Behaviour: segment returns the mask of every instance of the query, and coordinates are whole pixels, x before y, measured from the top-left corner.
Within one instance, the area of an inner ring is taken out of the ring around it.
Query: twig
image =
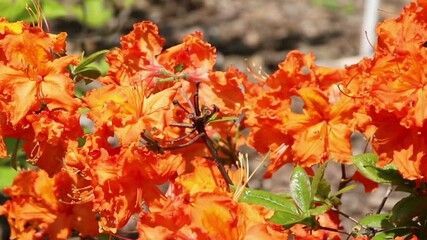
[[[341,231],[337,229],[327,227],[321,226],[320,226],[317,228],[324,230],[334,232],[341,233],[339,234],[352,235],[344,231]]]
[[[341,164],[341,180],[339,184],[338,188],[337,192],[338,191],[344,188],[351,180],[352,179],[348,179],[346,175],[346,169],[344,164]],[[343,194],[340,194],[336,196],[338,199],[341,199],[342,195]]]
[[[382,210],[387,200],[393,191],[393,187],[390,185],[387,189],[386,193],[383,199],[382,200],[380,205],[377,211],[376,210],[376,214],[379,214]]]
[[[345,213],[340,211],[340,210],[335,207],[332,207],[331,210],[332,210],[347,218],[348,219],[357,224],[359,224],[359,222],[357,220]]]

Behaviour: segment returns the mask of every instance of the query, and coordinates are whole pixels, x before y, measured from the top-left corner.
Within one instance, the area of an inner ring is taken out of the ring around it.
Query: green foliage
[[[108,21],[114,17],[113,5],[119,5],[120,7],[129,8],[134,4],[134,0],[119,1],[107,0],[87,0],[70,3],[64,2],[57,0],[40,0],[44,16],[50,20],[67,17],[68,18],[74,18],[84,26],[92,28],[99,28],[105,26],[108,22]],[[0,3],[0,16],[7,18],[10,21],[17,21],[21,20],[31,22],[31,19],[26,9],[26,5],[33,8],[31,0],[2,0]]]
[[[276,211],[286,212],[292,214],[298,214],[298,210],[294,203],[293,203],[292,199],[277,195],[266,191],[260,190],[256,190],[247,188],[243,193],[239,199],[239,201],[251,204],[260,205],[270,209]]]
[[[18,139],[12,138],[5,138],[4,140],[7,148],[8,150],[8,155],[11,157],[0,159],[0,165],[11,165],[14,170],[14,171],[18,169],[20,165],[21,166],[28,166],[28,164],[26,161],[26,155],[22,150],[22,148],[23,142]]]
[[[315,172],[315,174],[312,180],[311,189],[312,194],[315,195],[321,192],[320,189],[322,181],[324,176],[325,170],[327,166],[327,163],[323,163],[325,164],[321,164]],[[330,187],[329,190],[330,192]],[[329,195],[329,192],[328,193]]]
[[[99,66],[96,65],[104,56],[108,51],[109,50],[103,50],[96,52],[85,58],[82,54],[83,59],[78,66],[70,66],[70,71],[73,77],[75,82],[79,81],[84,80],[89,82],[96,79],[102,75],[103,74]]]
[[[26,154],[22,150],[22,142],[16,139],[12,138],[5,138],[4,140],[10,156],[11,157],[0,159],[0,192],[6,186],[12,185],[13,178],[18,174],[16,170],[19,166],[23,166],[28,165],[26,162]]]
[[[107,0],[86,0],[82,1],[80,5],[75,5],[71,6],[71,11],[72,9],[73,14],[83,25],[94,28],[98,28],[104,26],[113,16],[113,9],[106,4]]]
[[[382,232],[374,236],[371,240],[384,240],[391,239],[389,240],[395,239],[395,237],[401,236],[405,238],[403,239],[410,239],[408,238],[412,236],[412,233],[410,229],[402,228],[396,228],[398,229],[393,229],[385,231]]]
[[[420,225],[426,223],[421,220],[426,219],[427,215],[427,195],[416,196],[412,195],[402,199],[392,208],[390,218],[390,222],[396,226],[402,226],[415,224],[421,221]]]
[[[376,164],[378,160],[378,156],[372,153],[368,153],[366,154],[358,155],[352,157],[352,160],[359,172],[367,178],[375,182],[380,183],[390,183],[390,180],[382,177],[379,172],[377,166],[376,168]]]
[[[32,4],[30,0],[2,0],[0,3],[0,16],[7,18],[10,21],[17,21],[21,20],[26,21],[31,21],[28,13],[26,9],[26,5],[32,8]],[[40,0],[43,10],[44,15],[48,19],[53,19],[61,17],[64,17],[68,15],[66,8],[60,3],[56,0]]]
[[[412,181],[404,179],[398,171],[396,167],[392,164],[388,165],[383,168],[376,167],[378,160],[378,156],[372,153],[366,153],[368,154],[363,154],[351,157],[351,159],[357,169],[362,175],[371,180],[378,183],[385,183],[395,185],[397,189],[395,189],[401,191],[412,192],[415,188],[415,183]]]
[[[7,18],[9,21],[28,20],[29,20],[29,16],[26,10],[25,9],[27,2],[26,0],[4,0],[0,1],[0,16]]]
[[[263,206],[275,211],[273,216],[270,221],[284,226],[288,228],[298,223],[304,224],[316,228],[318,225],[316,216],[323,214],[332,208],[335,204],[339,204],[340,200],[336,198],[337,193],[332,194],[330,184],[323,178],[327,163],[319,167],[313,177],[310,177],[303,168],[299,166],[295,167],[291,175],[290,182],[291,190],[289,195],[292,197],[275,194],[261,190],[245,189],[239,201]]]
[[[355,12],[355,8],[354,5],[350,4],[346,4],[344,5],[340,4],[338,0],[312,0],[312,3],[317,6],[324,7],[330,11],[340,10],[341,11],[346,14],[351,14]]]
[[[295,167],[291,176],[290,189],[291,187],[291,194],[293,199],[299,208],[302,212],[307,212],[312,206],[313,197],[310,179],[306,172],[302,167],[298,166],[296,167]]]
[[[3,191],[3,188],[7,186],[10,186],[13,182],[14,177],[16,176],[18,172],[9,166],[0,166],[0,177],[1,175],[0,182],[0,191]]]
[[[389,220],[390,214],[373,214],[371,215],[369,215],[363,218],[359,221],[359,225],[371,228],[390,228],[394,226],[389,222]]]

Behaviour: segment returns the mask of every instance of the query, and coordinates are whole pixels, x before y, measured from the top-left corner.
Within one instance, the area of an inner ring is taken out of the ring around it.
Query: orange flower
[[[113,84],[127,86],[139,85],[142,81],[146,81],[146,87],[155,92],[171,85],[166,83],[161,86],[157,86],[157,81],[173,82],[178,80],[183,79],[193,82],[204,81],[208,81],[208,76],[215,63],[216,57],[216,50],[208,43],[202,40],[202,34],[198,32],[186,36],[183,43],[162,51],[164,40],[159,34],[158,27],[149,21],[144,21],[133,25],[135,26],[132,32],[122,37],[121,41],[122,49],[117,48],[107,53],[107,61],[111,65],[106,77],[101,78],[101,82],[108,84]],[[146,94],[152,93],[147,91]]]
[[[133,31],[127,35],[123,36],[121,40],[122,49],[116,48],[107,53],[107,61],[110,66],[106,77],[99,78],[101,82],[107,84],[112,84],[126,86],[130,86],[141,83],[141,81],[145,81],[152,82],[155,77],[162,76],[161,70],[164,68],[157,62],[156,57],[161,53],[165,39],[160,37],[158,27],[154,24],[148,21],[144,21],[133,25]]]
[[[204,83],[200,84],[200,89],[199,93],[201,104],[210,107],[214,104],[220,109],[220,114],[227,116],[236,116],[240,114],[244,104],[244,96],[242,91],[240,87],[246,76],[236,68],[230,67],[224,72],[220,71],[213,71],[208,74],[208,80]],[[193,92],[196,90],[194,88]]]
[[[104,231],[111,232],[115,232],[126,224],[132,215],[140,212],[143,202],[151,211],[163,207],[164,198],[163,194],[156,186],[166,183],[165,182],[175,176],[178,168],[181,164],[181,160],[179,156],[168,154],[160,155],[150,151],[144,147],[133,144],[125,147],[112,147],[107,141],[107,137],[112,133],[107,128],[101,128],[90,137],[87,137],[85,145],[81,148],[70,148],[66,157],[66,165],[69,171],[76,172],[81,179],[85,182],[81,192],[75,191],[74,199],[86,202],[93,202],[93,211],[99,214],[99,222],[100,226]]]
[[[379,185],[378,183],[371,180],[362,175],[359,171],[356,171],[351,178],[353,181],[361,183],[364,186],[365,192],[372,192],[377,189]]]
[[[402,126],[397,118],[391,113],[380,112],[379,114],[371,114],[374,120],[373,125],[377,127],[372,143],[375,152],[379,154],[380,158],[379,165],[383,166],[391,162],[393,162],[404,177],[411,180],[427,178],[427,171],[425,163],[427,155],[426,151],[427,141],[426,132],[427,125],[422,128],[413,127],[409,129]],[[389,130],[393,128],[393,132]]]
[[[288,53],[287,58],[279,64],[279,69],[266,79],[266,84],[274,89],[280,88],[285,97],[283,98],[289,98],[293,92],[291,91],[306,87],[316,87],[322,90],[328,89],[331,85],[340,81],[342,77],[343,71],[338,69],[333,69],[319,66],[314,63],[315,58],[313,54],[304,54],[294,50]]]
[[[350,124],[355,107],[351,99],[342,97],[340,101],[336,102],[332,105],[328,102],[328,98],[319,91],[309,88],[304,88],[296,92],[298,92],[304,102],[304,114],[298,114],[292,112],[288,114],[285,127],[294,138],[295,142],[292,147],[295,157],[294,161],[303,166],[311,166],[317,163],[321,163],[330,158],[343,163],[349,162],[349,158],[351,155],[351,149],[350,138],[352,131]]]
[[[78,120],[80,116],[77,110],[82,103],[74,96],[74,84],[68,71],[69,65],[76,65],[81,57],[75,56],[56,57],[64,54],[66,34],[62,33],[57,35],[45,33],[42,29],[21,22],[9,23],[3,19],[0,22],[1,33],[0,40],[0,90],[3,94],[0,99],[1,120],[0,125],[2,137],[12,137],[26,140],[24,150],[27,154],[28,160],[44,169],[51,175],[59,170],[62,166],[62,159],[68,144],[75,143],[77,139],[82,133]],[[0,155],[5,155],[5,148]],[[4,145],[1,139],[0,145]]]
[[[325,239],[338,240],[342,239],[340,233],[327,230],[319,229],[318,230],[314,229],[307,228],[303,224],[298,224],[293,226],[290,230],[294,235],[294,240],[321,240]],[[332,229],[341,230],[340,221],[338,213],[334,212],[331,210],[322,215],[318,216],[318,221],[321,227],[326,227]]]
[[[416,2],[412,2],[403,9],[399,18],[395,19],[388,19],[378,25],[376,31],[379,37],[375,50],[376,55],[391,55],[395,54],[399,55],[414,54],[420,52],[425,52],[426,50],[424,45],[426,41],[427,31],[427,6],[425,1],[418,1]]]
[[[185,76],[186,80],[193,82],[206,82],[208,79],[208,74],[214,67],[216,60],[216,49],[206,42],[202,40],[202,33],[198,32],[185,36],[183,42],[183,43],[172,47],[164,51],[159,57],[159,61],[168,71],[173,72],[180,73],[180,75]]]
[[[376,104],[377,111],[384,110],[393,111],[397,117],[401,118],[401,125],[409,127],[413,126],[422,127],[425,120],[427,120],[427,112],[426,107],[427,101],[427,97],[424,92],[427,90],[427,72],[422,68],[423,64],[427,63],[427,51],[425,55],[420,54],[403,57],[395,57],[390,56],[378,58],[377,62],[386,62],[379,70],[373,69],[372,73],[377,76],[377,80],[373,86],[370,93]]]
[[[4,189],[4,193],[10,196],[11,200],[7,201],[4,205],[0,206],[0,214],[7,215],[9,223],[11,227],[11,239],[33,239],[37,238],[62,239],[66,239],[72,235],[74,230],[78,231],[81,236],[94,236],[98,235],[98,225],[95,214],[91,211],[92,207],[91,204],[81,204],[71,205],[62,203],[61,200],[67,201],[67,194],[71,191],[71,187],[74,180],[65,171],[58,174],[53,178],[49,178],[46,172],[41,171],[26,171],[22,172],[16,177],[12,186]]]
[[[244,82],[246,93],[246,114],[245,124],[252,129],[248,139],[248,144],[254,147],[261,153],[265,153],[271,150],[274,151],[283,145],[292,146],[278,153],[270,164],[264,177],[269,177],[282,166],[291,161],[308,166],[321,162],[331,157],[335,157],[337,161],[346,162],[351,153],[349,139],[352,132],[350,125],[351,111],[355,111],[354,102],[348,99],[341,98],[342,95],[334,84],[339,82],[344,76],[345,71],[317,66],[314,62],[314,56],[310,54],[306,55],[296,51],[291,51],[283,62],[279,64],[279,69],[267,78],[261,78],[257,87],[252,87],[250,83]],[[302,114],[292,113],[291,106],[298,95],[302,98],[306,105],[306,111]],[[334,143],[329,143],[329,138],[333,138]],[[322,102],[318,105],[314,104],[318,100]],[[339,136],[343,130],[344,136]],[[308,126],[312,130],[305,130]],[[335,140],[344,142],[335,143]]]
[[[244,82],[245,88],[245,117],[244,121],[245,127],[250,127],[251,131],[246,141],[248,145],[253,147],[260,153],[264,154],[270,151],[274,151],[282,145],[293,145],[293,138],[284,131],[283,127],[285,124],[285,117],[290,108],[291,104],[290,99],[283,99],[281,91],[269,91],[262,88],[262,83],[257,85]],[[285,164],[290,162],[292,158],[290,154],[290,147],[288,150],[279,154],[274,157],[275,160],[268,165],[268,169],[263,178],[268,178],[272,176],[272,174]]]
[[[108,85],[91,91],[84,99],[90,110],[87,116],[94,121],[97,128],[99,128],[104,124],[109,127],[114,131],[122,145],[126,146],[132,143],[136,143],[140,141],[140,135],[144,130],[148,130],[162,139],[163,129],[167,126],[168,118],[172,113],[170,109],[179,84],[174,87],[169,88],[147,97],[145,94],[145,88],[147,83],[143,82],[141,86],[122,86]]]
[[[235,202],[231,193],[225,191],[227,189],[219,171],[213,162],[201,158],[197,158],[192,161],[195,166],[194,171],[180,175],[175,180],[170,183],[169,188],[166,194],[168,198],[163,208],[153,211],[142,213],[138,225],[138,229],[141,239],[232,239],[286,239],[289,235],[282,227],[274,224],[268,223],[268,219],[273,215],[273,211],[258,206]]]
[[[42,111],[37,114],[33,113],[27,115],[25,123],[30,125],[33,133],[23,136],[27,140],[22,148],[27,153],[27,160],[31,163],[36,165],[47,172],[51,176],[62,169],[63,165],[63,159],[69,146],[72,145],[78,146],[77,139],[83,135],[83,131],[80,125],[79,118],[80,116],[76,114],[70,116],[67,111],[59,110],[53,111]]]
[[[225,182],[217,168],[214,162],[203,158],[197,157],[191,160],[191,163],[193,168],[191,172],[187,172],[181,173],[178,177],[173,180],[168,191],[167,196],[177,196],[183,194],[188,194],[192,195],[201,192],[226,192],[227,186]]]
[[[415,126],[422,127],[427,117],[427,113],[426,109],[427,97],[424,92],[427,90],[427,73],[423,67],[427,62],[427,48],[425,47],[427,32],[427,6],[422,1],[410,3],[402,12],[399,18],[395,19],[389,19],[378,25],[377,30],[379,36],[375,52],[376,67],[370,72],[377,78],[370,93],[376,101],[377,111],[383,110],[392,111],[401,119],[401,125],[408,127]]]
[[[0,44],[7,51],[6,53],[18,51],[21,55],[10,57],[15,62],[10,62],[10,66],[0,65],[0,89],[10,97],[4,109],[10,113],[10,121],[15,126],[30,110],[39,111],[45,107],[50,110],[59,109],[64,109],[71,112],[75,112],[81,103],[74,97],[73,83],[69,75],[67,68],[70,64],[75,65],[79,60],[79,56],[70,56],[58,58],[53,60],[51,56],[46,53],[50,49],[41,44],[47,44],[42,41],[50,41],[50,37],[40,38],[39,36],[29,33],[24,33],[14,38],[5,38]],[[6,39],[11,42],[7,44],[4,42]],[[41,45],[36,45],[39,41]]]

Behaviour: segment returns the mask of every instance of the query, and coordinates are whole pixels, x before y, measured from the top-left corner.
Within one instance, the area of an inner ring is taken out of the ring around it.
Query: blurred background
[[[52,32],[66,31],[69,35],[69,51],[90,53],[96,50],[118,46],[120,36],[129,32],[134,23],[144,20],[150,20],[159,26],[161,34],[167,39],[166,47],[179,43],[186,34],[196,31],[203,31],[205,39],[219,50],[218,66],[223,67],[231,64],[237,67],[244,65],[244,59],[252,60],[269,70],[273,71],[289,50],[296,49],[306,52],[313,52],[319,60],[334,60],[358,55],[361,37],[364,41],[368,41],[364,35],[362,26],[364,19],[373,19],[364,13],[365,3],[371,2],[370,12],[377,15],[379,20],[389,17],[397,17],[402,7],[407,4],[409,0],[268,0],[264,1],[254,0],[89,0],[40,0]],[[0,15],[12,21],[25,19],[29,20],[25,6],[31,0],[0,0]],[[373,45],[376,39],[368,39]]]
[[[100,50],[119,46],[120,36],[131,32],[133,24],[143,20],[150,20],[159,26],[161,34],[166,40],[165,48],[180,43],[184,36],[195,31],[202,31],[206,40],[218,49],[217,68],[222,70],[231,64],[245,72],[247,63],[252,63],[262,67],[268,73],[272,73],[290,50],[296,49],[306,53],[313,52],[320,65],[332,67],[342,67],[356,62],[364,56],[369,56],[371,47],[375,42],[375,37],[372,31],[377,22],[387,18],[394,18],[398,17],[402,7],[408,4],[409,0],[233,0],[76,0],[40,0],[52,33],[68,32],[68,54],[79,54],[83,51],[87,54]],[[344,195],[343,201],[348,214],[357,218],[376,210],[386,190],[381,189],[366,197],[361,188],[351,194]],[[0,0],[0,16],[5,17],[10,21],[24,20],[30,21],[25,6],[31,4],[30,0]],[[288,190],[289,168],[284,168],[267,180],[261,179],[262,171],[250,186],[278,192]],[[7,160],[0,160],[0,189],[11,184],[14,175]],[[329,176],[339,181],[340,176],[336,176],[339,168],[329,168]],[[0,226],[0,239],[7,239],[7,228]],[[0,203],[6,198],[0,194]],[[107,65],[100,64],[106,69]]]

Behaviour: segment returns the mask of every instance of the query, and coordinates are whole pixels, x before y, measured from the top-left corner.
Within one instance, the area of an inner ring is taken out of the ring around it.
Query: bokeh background
[[[47,0],[41,0],[42,5],[52,33],[68,32],[68,54],[79,54],[83,51],[88,54],[100,50],[119,46],[120,36],[130,32],[134,23],[144,20],[150,20],[159,26],[161,34],[167,40],[165,48],[180,43],[185,35],[197,31],[203,32],[205,39],[218,49],[217,68],[222,70],[231,64],[246,73],[246,64],[254,64],[261,67],[268,73],[272,73],[290,50],[296,49],[308,53],[314,53],[319,64],[332,67],[339,67],[356,62],[368,53],[359,47],[368,43],[375,44],[375,37],[368,34],[370,29],[364,29],[363,25],[366,12],[365,1],[377,1],[374,0],[204,0]],[[371,194],[365,195],[362,188],[358,188],[354,193],[344,195],[343,201],[344,211],[357,219],[376,210],[386,189],[380,189]],[[0,16],[6,17],[9,21],[30,20],[25,4],[31,5],[30,0],[0,0]],[[251,187],[267,189],[276,192],[287,191],[290,168],[285,167],[274,175],[272,179],[261,179],[262,171],[252,183]],[[374,11],[378,21],[388,18],[398,17],[402,7],[409,3],[409,0],[382,0]],[[11,173],[2,170],[9,168],[7,160],[0,160],[0,189],[11,183]],[[338,185],[340,168],[332,166],[327,173],[329,178]],[[6,239],[7,229],[4,224],[0,228],[0,239]],[[392,205],[399,195],[394,194],[386,207]],[[0,193],[0,203],[5,199]],[[106,69],[106,65],[101,63],[100,66]],[[348,221],[344,225],[352,226]]]
[[[379,20],[389,17],[397,17],[402,7],[407,4],[408,0],[243,0],[78,0],[41,0],[46,15],[52,32],[66,31],[69,35],[69,52],[85,51],[89,53],[96,50],[118,46],[120,36],[129,32],[134,23],[144,20],[151,20],[159,26],[161,33],[167,40],[166,47],[179,43],[186,34],[196,31],[204,32],[204,38],[219,50],[218,65],[222,67],[232,64],[238,67],[245,64],[244,59],[255,61],[263,66],[268,70],[273,71],[278,63],[283,59],[288,51],[296,49],[306,52],[314,52],[319,60],[334,60],[359,55],[360,37],[365,38],[362,27],[365,1],[380,1],[377,12]],[[25,19],[29,20],[25,5],[31,0],[0,0],[0,15],[12,21]],[[376,39],[369,39],[374,44]]]

